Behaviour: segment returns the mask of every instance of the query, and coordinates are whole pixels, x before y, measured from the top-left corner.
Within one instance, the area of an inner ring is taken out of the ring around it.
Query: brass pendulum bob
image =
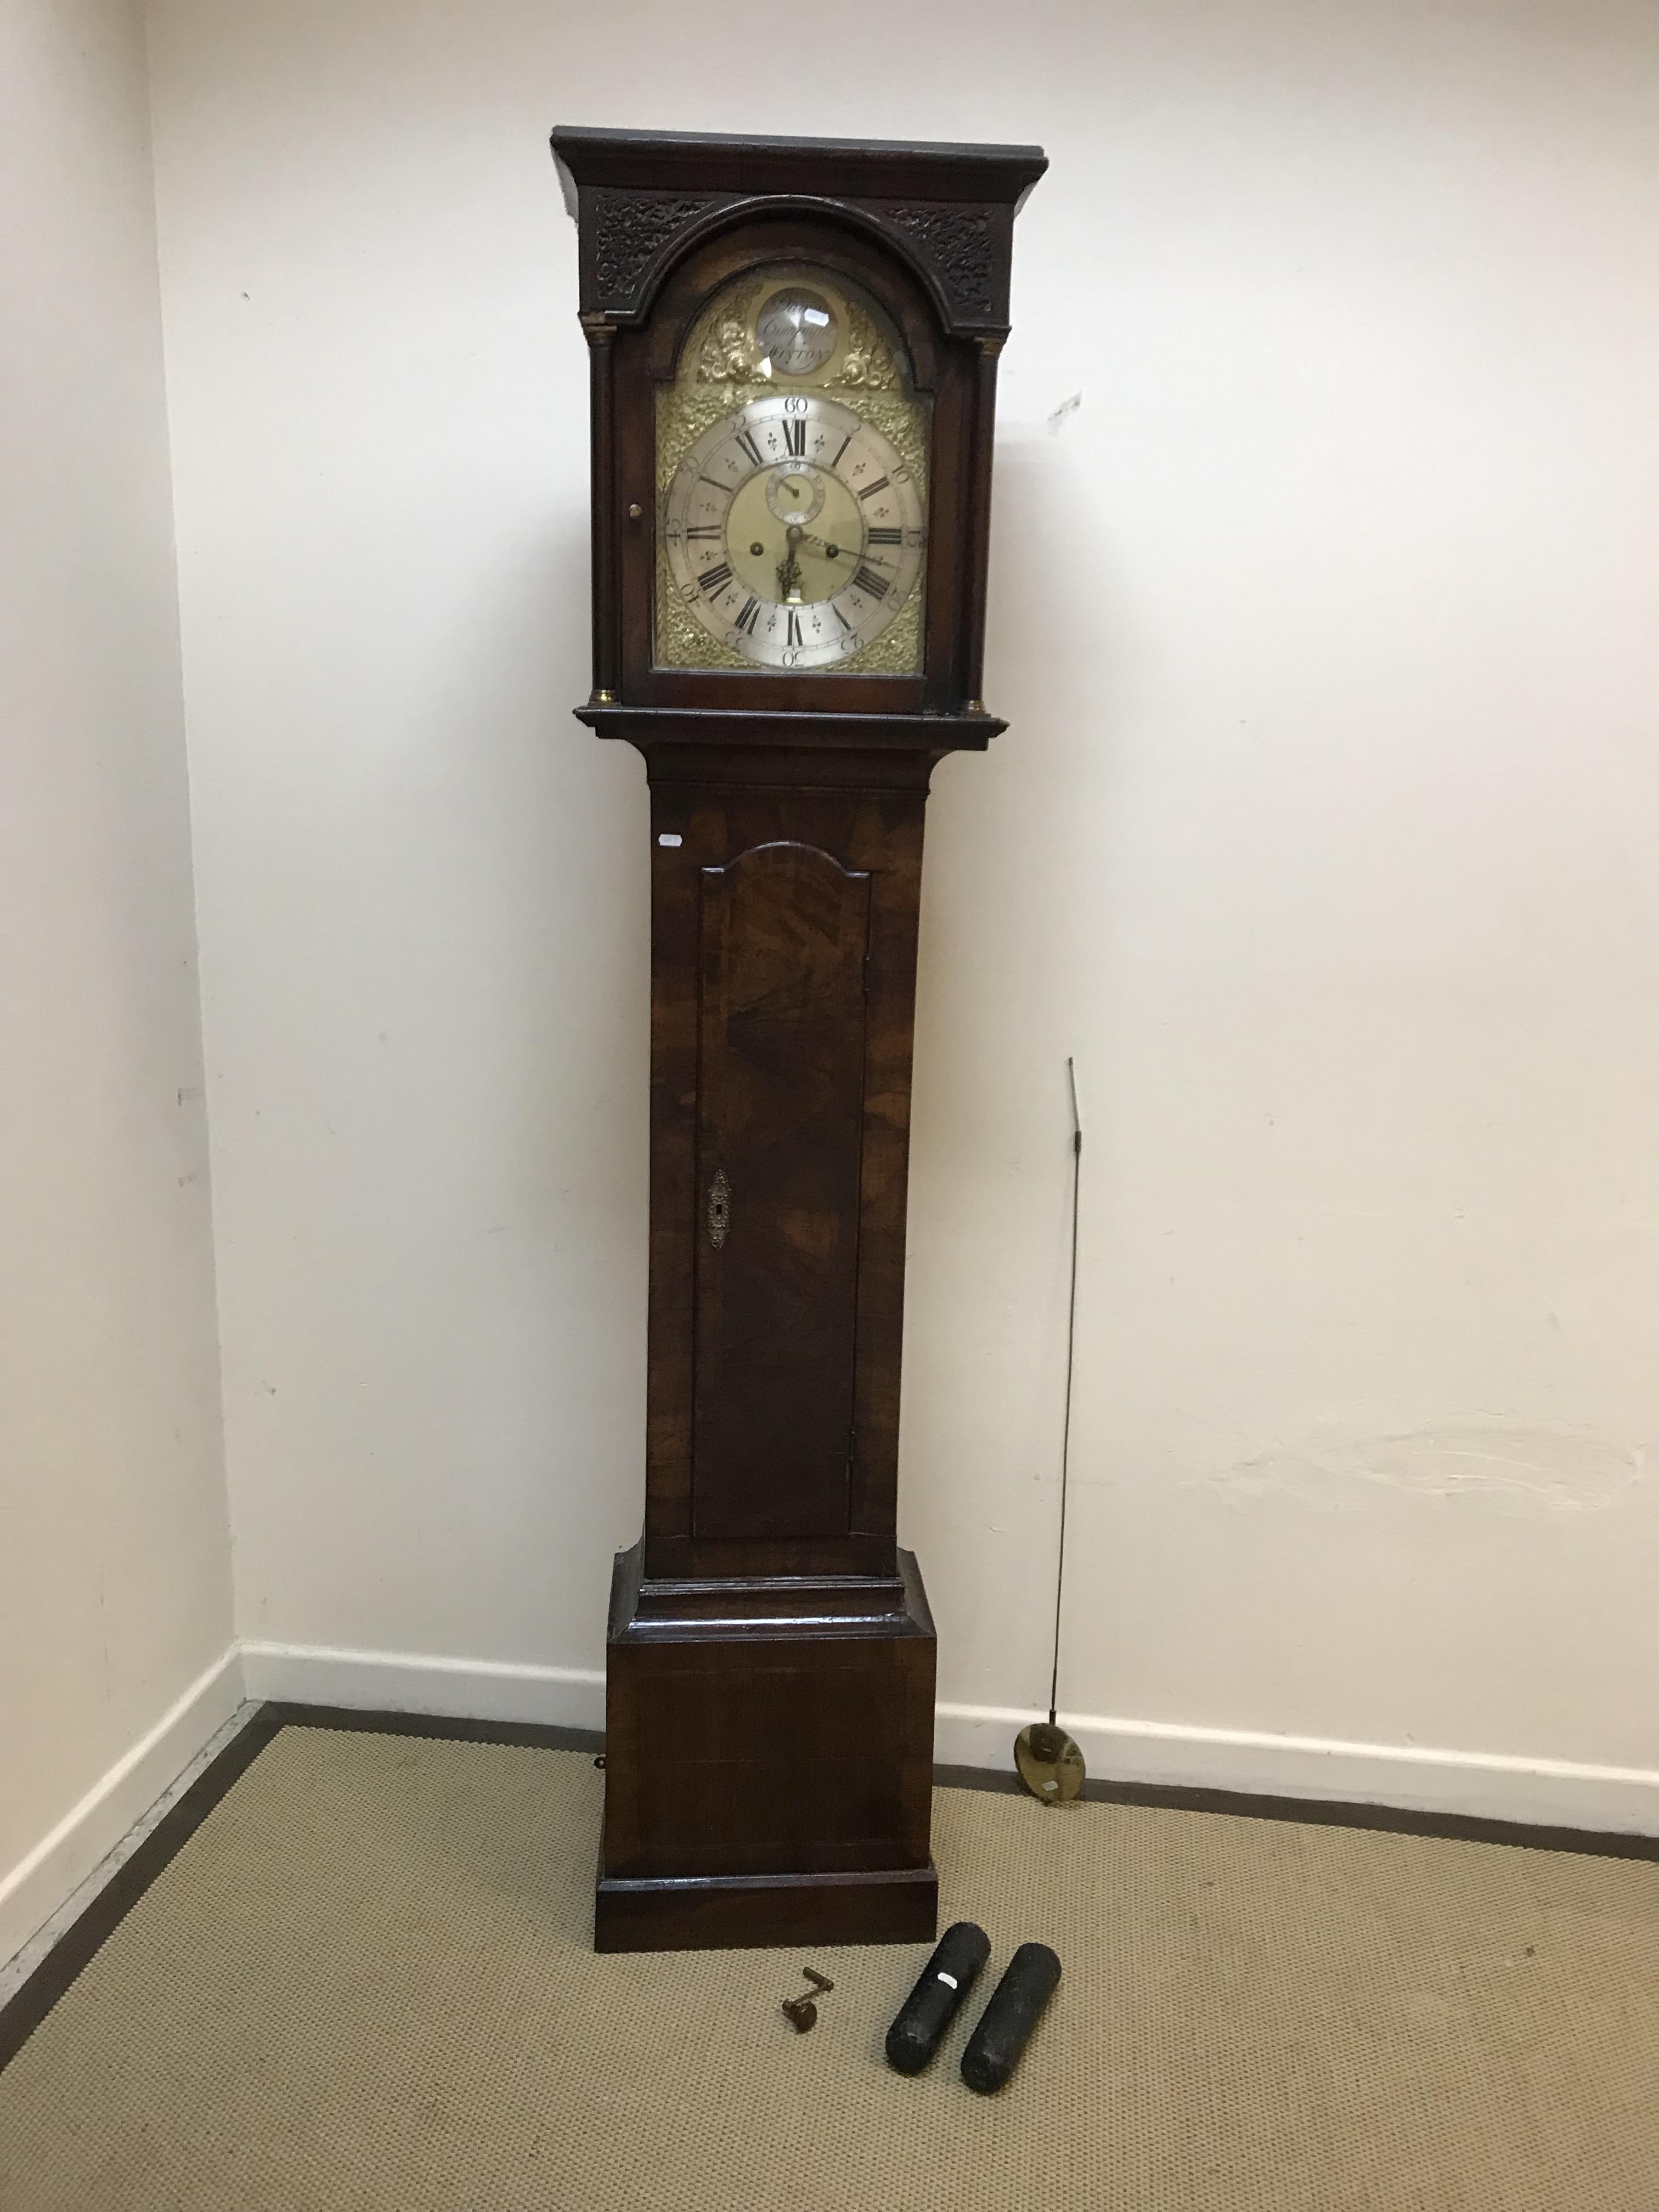
[[[1015,1747],[1015,1763],[1021,1779],[1031,1794],[1046,1804],[1061,1804],[1079,1797],[1085,1779],[1085,1765],[1079,1746],[1052,1719],[1026,1726],[1019,1734]]]

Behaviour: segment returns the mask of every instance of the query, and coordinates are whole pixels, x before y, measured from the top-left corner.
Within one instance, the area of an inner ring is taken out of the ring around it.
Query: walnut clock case
[[[646,1518],[642,1540],[616,1560],[608,1636],[605,1806],[594,1942],[605,1950],[931,1939],[937,1911],[930,1838],[935,1636],[915,1559],[896,1547],[896,1458],[914,987],[925,799],[933,763],[1003,730],[980,701],[996,359],[1006,336],[1013,215],[1047,165],[1038,149],[555,131],[551,141],[579,236],[581,319],[592,356],[593,691],[580,718],[646,758],[653,842],[651,1198]]]

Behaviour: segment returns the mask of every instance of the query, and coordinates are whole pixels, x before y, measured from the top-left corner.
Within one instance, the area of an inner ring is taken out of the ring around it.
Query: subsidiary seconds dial
[[[850,659],[884,632],[919,586],[924,540],[921,490],[896,448],[851,406],[813,393],[781,392],[757,398],[713,426],[686,452],[665,497],[662,524],[673,585],[699,623],[745,660],[769,670],[828,670]]]

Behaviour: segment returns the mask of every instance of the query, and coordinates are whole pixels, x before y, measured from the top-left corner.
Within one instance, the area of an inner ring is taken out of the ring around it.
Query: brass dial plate
[[[816,672],[920,672],[927,503],[926,400],[911,389],[903,351],[873,308],[820,270],[791,264],[747,272],[711,299],[688,333],[674,381],[658,392],[656,662],[660,666]]]

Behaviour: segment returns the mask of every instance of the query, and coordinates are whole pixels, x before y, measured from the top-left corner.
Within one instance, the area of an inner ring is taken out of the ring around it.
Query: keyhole
[[[709,1190],[708,1206],[708,1228],[711,1246],[717,1251],[722,1247],[730,1226],[731,1186],[722,1169],[716,1172]]]

